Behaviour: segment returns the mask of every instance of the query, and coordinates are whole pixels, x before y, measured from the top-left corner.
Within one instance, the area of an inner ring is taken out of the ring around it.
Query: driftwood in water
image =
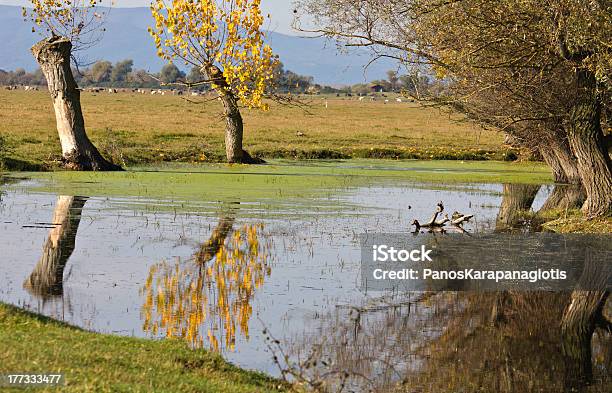
[[[417,220],[415,219],[412,224],[416,227],[416,232],[421,228],[428,228],[431,230],[439,230],[443,228],[449,222],[460,229],[462,229],[461,227],[464,222],[468,222],[474,215],[466,215],[456,212],[453,213],[452,220],[446,214],[442,220],[437,220],[438,216],[444,211],[444,206],[442,202],[438,202],[436,209],[432,216],[427,222],[422,224]]]
[[[473,214],[468,214],[468,215],[460,213],[456,211],[452,214],[450,221],[452,225],[457,226],[461,226],[465,223],[470,221],[474,216]]]

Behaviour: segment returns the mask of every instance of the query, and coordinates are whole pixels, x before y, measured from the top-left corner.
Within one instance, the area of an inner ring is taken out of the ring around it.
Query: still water
[[[413,219],[428,220],[438,201],[443,201],[448,211],[471,213],[476,217],[464,227],[470,233],[486,233],[511,227],[502,199],[513,186],[498,184],[458,184],[441,186],[413,181],[371,181],[301,197],[299,203],[269,197],[264,201],[237,191],[235,200],[168,200],[137,196],[68,195],[43,188],[45,180],[18,179],[4,185],[0,205],[0,242],[3,254],[0,263],[0,300],[97,332],[157,339],[176,337],[186,340],[192,347],[212,349],[234,364],[276,375],[286,374],[295,379],[328,379],[321,367],[308,362],[308,358],[327,359],[343,369],[355,366],[354,375],[362,375],[344,383],[356,390],[378,389],[404,379],[409,372],[429,370],[426,361],[432,354],[423,354],[424,343],[438,340],[458,323],[450,315],[470,308],[471,301],[450,293],[427,298],[422,292],[390,298],[379,293],[364,293],[359,290],[359,234],[366,232],[409,232]],[[517,186],[535,211],[542,205],[553,187],[542,186]],[[469,322],[455,334],[469,334]]]

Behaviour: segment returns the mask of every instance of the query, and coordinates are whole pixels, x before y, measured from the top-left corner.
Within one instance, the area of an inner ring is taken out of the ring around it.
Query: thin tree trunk
[[[24,287],[32,294],[45,298],[62,295],[63,291],[63,271],[75,247],[76,236],[81,218],[81,212],[88,198],[69,196],[59,196],[56,205],[52,223],[54,227],[50,232],[47,240],[43,248],[43,254],[32,272],[24,283]]]
[[[577,158],[579,173],[586,191],[587,197],[582,209],[588,217],[607,216],[612,215],[612,163],[604,142],[604,138],[601,126],[601,105],[596,88],[595,76],[591,72],[584,70],[577,70],[577,86],[579,90],[576,101],[570,113],[570,123],[568,129],[569,142],[573,151]]]
[[[54,36],[43,40],[34,45],[31,50],[39,65],[47,81],[49,91],[52,97],[58,131],[62,149],[63,164],[67,169],[103,171],[122,170],[119,166],[113,164],[104,159],[89,139],[86,134],[80,101],[80,92],[74,79],[70,64],[72,44],[67,38]]]
[[[225,144],[227,161],[231,163],[256,164],[261,164],[266,161],[253,157],[243,149],[243,121],[238,104],[238,101],[227,83],[223,74],[219,68],[213,65],[209,65],[205,67],[205,71],[210,80],[215,81],[213,86],[218,93],[223,104],[226,123]]]

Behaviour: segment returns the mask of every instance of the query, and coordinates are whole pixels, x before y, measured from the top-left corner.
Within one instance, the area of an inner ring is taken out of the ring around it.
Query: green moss
[[[267,165],[255,166],[217,164],[184,165],[178,164],[150,167],[135,167],[126,172],[112,173],[85,173],[61,171],[57,172],[20,174],[41,181],[35,190],[71,195],[106,196],[131,196],[172,200],[205,201],[223,201],[302,200],[306,198],[332,196],[340,190],[373,184],[406,185],[416,182],[428,182],[440,184],[477,183],[547,183],[551,181],[549,170],[543,165],[531,163],[437,161],[346,160],[312,161],[286,161],[278,160]]]
[[[192,350],[180,341],[172,340],[156,341],[92,333],[0,303],[0,346],[2,350],[2,360],[0,364],[0,373],[15,372],[44,372],[65,373],[67,385],[61,388],[31,389],[37,392],[180,392],[270,392],[287,391],[289,386],[277,380],[259,373],[242,370],[226,362],[219,356],[203,350]],[[16,393],[27,389],[14,389]]]

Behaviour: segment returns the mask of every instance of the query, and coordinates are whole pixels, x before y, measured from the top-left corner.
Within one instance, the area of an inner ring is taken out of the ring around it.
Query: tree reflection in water
[[[368,299],[365,303],[339,306],[309,330],[318,333],[292,339],[272,349],[289,355],[287,359],[277,353],[283,373],[319,391],[357,391],[442,393],[471,392],[612,392],[612,325],[609,321],[612,314],[612,306],[605,288],[605,278],[610,272],[601,261],[611,255],[588,257],[581,280],[588,284],[582,287],[602,290],[581,290],[579,286],[573,291],[555,293],[542,291],[465,292],[407,293]],[[498,233],[512,230],[520,226],[521,213],[530,209],[539,187],[507,185],[496,221]],[[567,207],[565,202],[580,199],[580,190],[559,187],[548,200],[548,207]],[[565,196],[560,191],[572,193]]]
[[[58,196],[49,234],[44,246],[42,255],[29,277],[24,281],[24,287],[28,292],[45,300],[52,297],[63,295],[63,276],[65,267],[74,251],[77,233],[81,219],[81,213],[88,198],[77,196]]]
[[[237,229],[233,229],[235,218],[231,213],[222,216],[207,242],[202,245],[191,261],[171,263],[162,262],[152,266],[142,291],[145,300],[141,313],[143,320],[143,330],[152,335],[163,334],[167,337],[175,337],[185,339],[195,347],[204,347],[206,342],[213,351],[235,350],[237,332],[247,339],[249,338],[249,321],[252,315],[252,301],[257,289],[263,285],[265,278],[271,274],[269,250],[271,246],[270,242],[264,238],[264,224],[244,225]]]

